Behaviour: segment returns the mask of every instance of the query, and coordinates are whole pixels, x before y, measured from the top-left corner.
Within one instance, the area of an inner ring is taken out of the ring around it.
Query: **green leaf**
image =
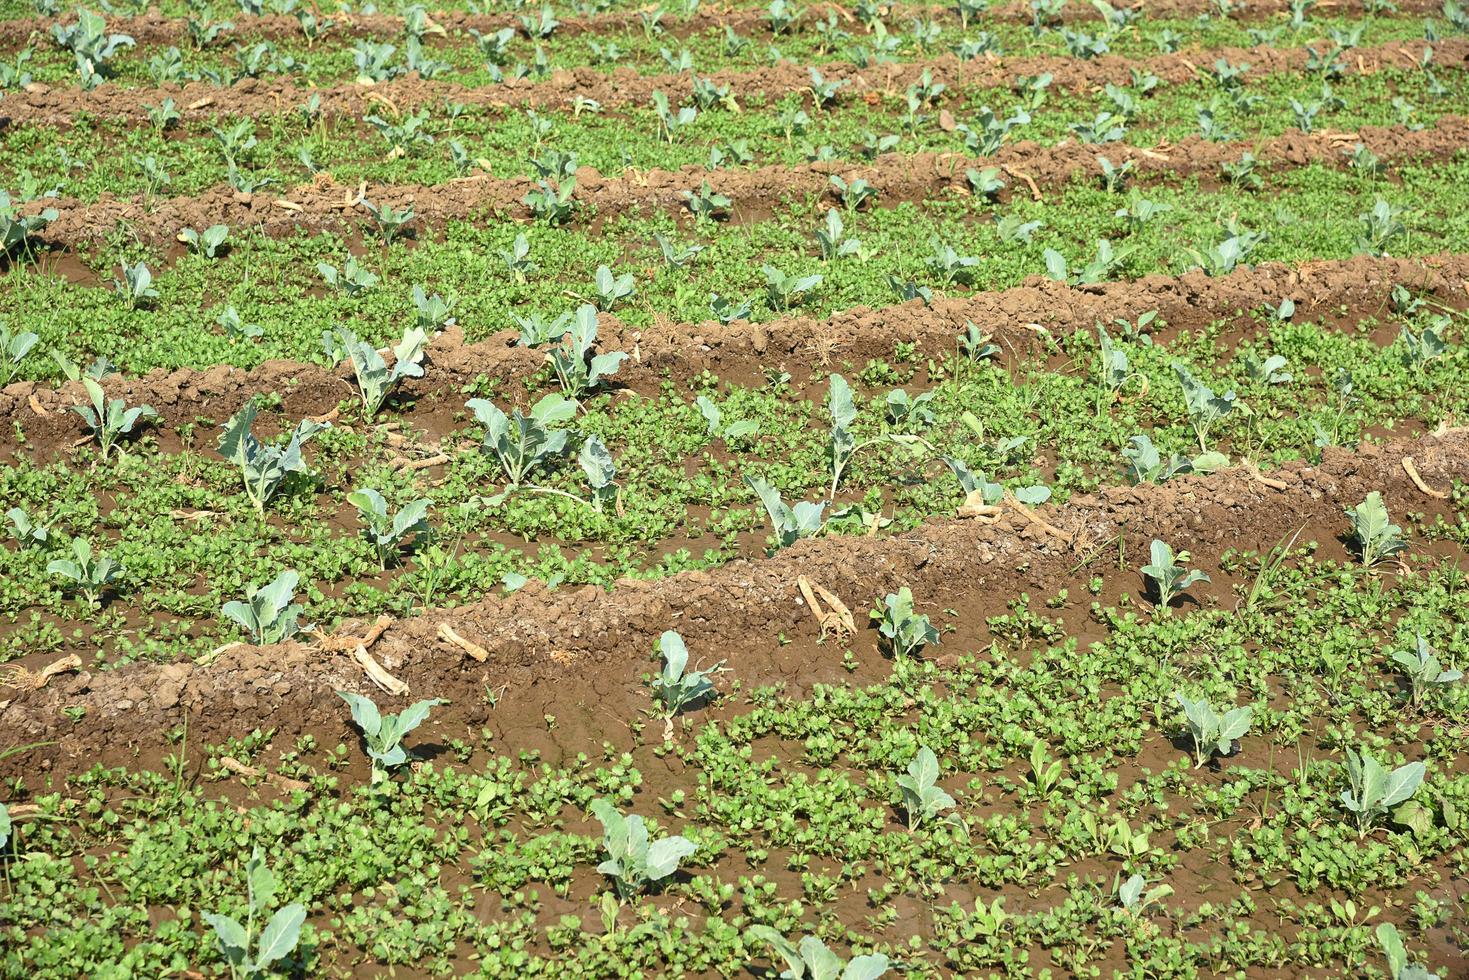
[[[274,914],[261,934],[255,959],[255,970],[261,970],[290,954],[298,944],[301,927],[306,917],[306,908],[297,902],[282,908]]]

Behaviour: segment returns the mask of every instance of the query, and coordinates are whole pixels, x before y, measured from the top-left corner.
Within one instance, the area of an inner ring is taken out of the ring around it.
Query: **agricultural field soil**
[[[1167,977],[1469,977],[1469,9],[1456,0],[1221,0],[872,3],[443,0],[437,4],[208,0],[0,3],[0,977]]]

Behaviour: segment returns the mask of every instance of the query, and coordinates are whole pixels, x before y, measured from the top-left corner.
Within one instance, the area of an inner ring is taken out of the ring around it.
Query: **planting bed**
[[[0,512],[0,976],[1462,976],[1469,972],[1469,684],[1469,353],[1469,16],[1456,2],[951,5],[502,6],[349,8],[170,3],[93,13],[0,3]]]

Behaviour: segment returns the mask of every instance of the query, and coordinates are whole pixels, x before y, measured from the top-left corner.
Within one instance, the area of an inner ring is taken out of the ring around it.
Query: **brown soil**
[[[1222,163],[1237,161],[1243,151],[1239,143],[1218,143],[1191,136],[1174,144],[1147,148],[1067,142],[1049,147],[1027,142],[1006,146],[992,158],[973,158],[951,153],[887,154],[870,163],[827,163],[712,170],[689,165],[676,171],[652,170],[608,178],[585,166],[578,171],[576,197],[585,214],[601,218],[642,209],[683,209],[683,194],[707,181],[716,192],[731,198],[733,215],[771,214],[784,200],[831,195],[830,175],[863,179],[879,192],[878,205],[925,200],[944,190],[968,194],[966,170],[996,164],[1008,171],[1005,196],[1031,194],[1026,178],[1045,196],[1079,175],[1099,173],[1098,154],[1118,165],[1131,161],[1137,180],[1216,176]],[[149,202],[141,197],[104,195],[93,203],[70,199],[32,202],[26,210],[54,207],[60,214],[38,238],[48,246],[69,247],[106,239],[120,224],[130,227],[141,241],[157,245],[172,244],[181,230],[223,224],[235,229],[254,228],[274,237],[295,233],[360,231],[368,219],[359,201],[415,210],[414,228],[420,232],[494,212],[522,220],[532,216],[522,199],[536,186],[529,177],[468,176],[435,186],[393,185],[366,188],[365,194],[323,177],[280,194],[239,194],[222,185],[194,194]],[[1469,116],[1442,117],[1433,128],[1414,131],[1403,126],[1365,127],[1356,132],[1291,132],[1248,148],[1267,167],[1296,167],[1314,163],[1345,167],[1348,152],[1360,142],[1389,167],[1420,159],[1446,157],[1469,147]]]
[[[770,558],[737,561],[711,572],[685,573],[656,582],[626,581],[609,593],[593,587],[548,591],[535,582],[509,597],[492,596],[464,608],[435,611],[394,624],[372,649],[374,657],[418,697],[441,696],[455,702],[435,715],[433,728],[453,734],[490,722],[485,688],[508,685],[494,718],[594,712],[603,698],[636,685],[658,634],[676,627],[696,652],[728,659],[736,674],[751,683],[781,679],[802,684],[838,670],[832,649],[817,646],[818,627],[798,596],[797,577],[805,575],[837,594],[858,614],[876,597],[907,584],[930,610],[954,609],[952,649],[971,648],[986,635],[985,622],[1017,594],[1050,595],[1091,573],[1079,567],[1121,533],[1129,543],[1163,536],[1216,578],[1212,586],[1192,591],[1196,602],[1227,602],[1229,578],[1213,564],[1225,548],[1266,550],[1301,528],[1300,541],[1322,541],[1321,557],[1344,558],[1342,510],[1381,490],[1391,512],[1447,513],[1442,502],[1425,496],[1404,473],[1402,458],[1410,454],[1427,485],[1442,488],[1469,475],[1469,433],[1458,431],[1362,448],[1356,454],[1330,449],[1321,465],[1290,464],[1271,474],[1286,487],[1274,490],[1243,470],[1149,486],[1111,489],[1039,511],[1064,539],[1013,513],[992,524],[942,518],[899,538],[829,538],[803,542]],[[275,728],[282,745],[305,731],[346,733],[335,689],[354,689],[382,697],[348,656],[296,644],[267,648],[233,647],[207,666],[138,664],[61,678],[41,690],[10,691],[0,721],[10,743],[57,740],[3,769],[70,773],[100,763],[125,763],[163,750],[167,731],[188,719],[191,745],[208,744],[253,728]],[[483,665],[436,636],[442,623],[489,653]],[[861,622],[853,649],[870,652],[876,636]],[[76,724],[62,716],[62,708],[86,709]]]
[[[90,91],[37,84],[0,101],[0,126],[68,126],[79,112],[94,118],[146,119],[145,105],[173,97],[184,122],[227,116],[269,116],[303,103],[312,94],[320,97],[323,114],[356,118],[377,110],[383,98],[401,111],[453,100],[472,107],[570,107],[574,95],[594,99],[605,108],[648,105],[654,90],[683,98],[691,83],[689,74],[641,75],[629,67],[604,72],[586,67],[555,71],[547,81],[513,80],[490,88],[423,80],[414,75],[369,86],[350,84],[313,88],[288,80],[244,79],[227,89],[205,83],[129,89],[106,83]],[[1055,88],[1083,92],[1109,83],[1129,84],[1131,69],[1149,70],[1166,83],[1182,83],[1201,75],[1200,52],[1182,52],[1141,59],[1108,55],[1085,61],[1063,56],[1006,57],[960,61],[954,54],[862,69],[841,61],[816,66],[828,81],[847,81],[839,96],[845,100],[871,93],[901,93],[926,72],[951,88],[1007,85],[1018,75],[1052,74]],[[787,62],[755,70],[714,72],[708,77],[743,101],[756,92],[770,99],[809,88],[808,66]],[[1263,47],[1210,49],[1208,57],[1249,64],[1254,77],[1300,70],[1307,63],[1307,49]],[[1370,74],[1389,67],[1416,69],[1423,45],[1394,43],[1354,49],[1345,60],[1348,72]],[[1432,44],[1436,65],[1447,68],[1469,62],[1469,39],[1453,38]]]
[[[636,330],[603,313],[600,328],[603,347],[634,353],[617,376],[620,385],[652,393],[666,377],[687,378],[708,370],[728,380],[757,377],[764,366],[802,373],[891,356],[896,342],[913,342],[921,354],[941,358],[950,353],[967,320],[992,333],[1008,357],[1039,350],[1042,330],[1062,333],[1156,309],[1171,331],[1191,329],[1289,297],[1297,303],[1298,317],[1331,316],[1344,304],[1364,315],[1385,308],[1392,285],[1402,284],[1459,308],[1469,293],[1469,255],[1442,255],[1415,259],[1357,257],[1349,260],[1315,262],[1296,267],[1270,263],[1212,279],[1201,272],[1074,287],[1038,276],[1013,289],[878,309],[854,308],[823,319],[795,316],[759,324],[661,324]],[[283,396],[282,415],[290,420],[327,413],[354,394],[345,377],[315,365],[274,360],[249,371],[221,365],[204,370],[155,371],[134,380],[112,375],[104,384],[111,396],[154,407],[166,428],[203,417],[224,421],[256,393],[278,392]],[[417,401],[402,421],[413,428],[442,413],[449,402],[458,409],[461,384],[482,374],[515,384],[544,367],[542,353],[513,346],[509,330],[467,346],[456,329],[431,342],[426,377],[405,382],[404,391]],[[57,387],[19,381],[0,390],[0,452],[21,449],[15,433],[24,432],[23,450],[34,459],[65,451],[83,432],[78,416],[68,408],[86,399],[80,383]]]
[[[745,35],[770,35],[768,15],[758,7],[704,9],[689,17],[665,17],[664,37],[681,38],[728,26]],[[137,17],[108,17],[108,31],[129,35],[140,45],[188,44],[187,19],[149,13]],[[300,39],[301,29],[295,17],[272,15],[253,17],[237,15],[228,18],[235,26],[224,42]],[[643,30],[637,10],[622,10],[586,17],[562,16],[556,33],[561,36],[606,35]],[[390,15],[354,15],[337,13],[328,39],[369,37],[388,38],[403,34],[403,17]],[[431,16],[451,36],[473,29],[483,33],[509,27],[520,30],[519,18],[509,14],[474,14],[462,11],[437,11]],[[24,45],[49,36],[52,24],[74,22],[72,15],[59,18],[31,17],[0,21],[0,48]],[[1155,20],[1213,14],[1217,8],[1211,0],[1152,0],[1146,6],[1146,17]],[[959,20],[952,8],[909,4],[893,4],[887,22],[904,23],[919,14],[945,22]],[[794,30],[801,33],[833,11],[848,24],[847,29],[858,35],[864,30],[842,6],[817,3],[809,5]],[[1253,0],[1231,16],[1235,20],[1265,20],[1289,11],[1288,0]],[[1030,23],[1033,17],[1028,4],[1006,4],[989,9],[976,23]],[[1440,0],[1400,0],[1395,5],[1399,16],[1440,13]],[[1100,15],[1089,6],[1073,4],[1063,9],[1060,19],[1068,23],[1100,20]],[[1318,16],[1329,16],[1350,6],[1344,3],[1318,3],[1311,12]],[[428,35],[424,42],[431,45],[443,40],[437,35]]]

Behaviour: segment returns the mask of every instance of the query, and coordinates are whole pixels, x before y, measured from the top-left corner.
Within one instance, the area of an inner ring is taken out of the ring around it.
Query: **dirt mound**
[[[876,309],[857,307],[823,319],[795,316],[757,324],[671,324],[635,329],[604,313],[599,322],[603,348],[635,352],[618,374],[618,383],[642,392],[655,392],[666,377],[690,378],[707,369],[728,379],[756,378],[764,366],[806,371],[890,356],[897,341],[913,343],[924,355],[941,358],[953,352],[956,336],[969,320],[987,332],[1012,356],[1037,349],[1040,327],[1060,334],[1156,309],[1172,331],[1202,327],[1215,320],[1291,297],[1301,316],[1330,315],[1342,304],[1361,311],[1385,308],[1392,285],[1401,284],[1460,308],[1466,301],[1469,255],[1444,255],[1413,259],[1361,257],[1295,266],[1265,264],[1212,279],[1201,272],[1074,287],[1038,276],[1013,289]],[[281,416],[291,420],[328,413],[353,392],[344,374],[298,362],[272,361],[249,371],[219,365],[205,370],[154,371],[133,380],[114,375],[103,382],[110,396],[154,407],[166,427],[205,416],[223,421],[256,393],[278,392],[282,397]],[[409,427],[436,411],[436,396],[457,401],[462,383],[483,374],[515,382],[543,368],[544,354],[511,345],[515,335],[507,330],[472,345],[455,329],[430,343],[426,376],[405,381],[404,390],[418,400],[403,420]],[[0,449],[16,450],[16,430],[25,432],[25,452],[37,459],[67,449],[82,433],[80,419],[68,408],[86,399],[81,385],[16,382],[0,391]]]
[[[1194,175],[1216,176],[1222,164],[1240,159],[1240,146],[1190,137],[1173,144],[1149,148],[1067,142],[1053,147],[1024,142],[1004,147],[992,158],[972,158],[950,153],[888,154],[870,163],[827,163],[714,170],[691,166],[675,171],[651,170],[633,176],[605,177],[589,167],[578,170],[576,198],[587,217],[601,218],[639,209],[683,209],[683,194],[707,181],[715,191],[732,199],[733,214],[768,214],[786,200],[831,194],[830,175],[863,179],[879,192],[879,206],[926,199],[946,188],[968,194],[966,170],[995,164],[1005,169],[1010,185],[1001,196],[1030,193],[1028,180],[1043,193],[1079,175],[1098,172],[1097,155],[1105,155],[1116,165],[1132,162],[1135,180],[1169,179]],[[105,194],[92,204],[72,199],[33,201],[26,209],[55,208],[60,214],[38,238],[54,248],[107,239],[121,225],[129,226],[145,243],[171,244],[181,230],[223,224],[233,228],[257,228],[269,235],[361,230],[368,219],[360,199],[399,209],[413,207],[415,229],[422,232],[493,213],[524,219],[533,216],[521,199],[535,187],[532,179],[478,175],[434,186],[394,185],[367,188],[365,193],[323,179],[280,194],[240,194],[222,185],[194,194],[156,201]],[[1413,130],[1403,126],[1365,127],[1356,132],[1292,132],[1250,148],[1262,164],[1293,167],[1315,163],[1344,166],[1351,148],[1363,144],[1388,167],[1427,157],[1445,157],[1469,147],[1469,117],[1451,116],[1440,119],[1433,129]]]
[[[402,111],[452,100],[473,107],[570,107],[575,96],[594,99],[606,108],[647,105],[656,90],[681,99],[691,90],[690,74],[644,75],[625,67],[608,72],[584,67],[555,71],[547,81],[510,80],[498,86],[474,87],[407,76],[369,86],[346,84],[314,88],[289,80],[243,79],[228,89],[204,83],[130,89],[107,83],[89,91],[34,85],[0,101],[0,125],[68,126],[76,116],[146,120],[145,106],[170,96],[178,104],[182,123],[209,120],[221,115],[270,117],[318,95],[325,115],[359,118],[378,108],[375,100],[385,99]],[[1199,52],[1181,52],[1137,60],[1109,55],[1083,61],[1063,56],[1004,57],[961,61],[954,55],[860,68],[841,61],[816,66],[827,80],[846,82],[839,96],[845,101],[875,92],[901,93],[928,72],[934,80],[952,87],[1009,85],[1016,76],[1049,73],[1059,90],[1088,91],[1109,83],[1130,84],[1131,70],[1150,71],[1169,84],[1187,81],[1200,75]],[[810,77],[806,64],[784,63],[749,71],[717,71],[707,77],[717,85],[727,85],[738,100],[759,92],[770,98],[809,89]],[[1305,48],[1212,48],[1207,56],[1234,64],[1249,63],[1252,77],[1301,70],[1310,55]],[[1349,73],[1371,74],[1390,66],[1416,70],[1423,46],[1397,43],[1353,49],[1343,68]],[[1435,64],[1447,69],[1469,61],[1469,39],[1454,38],[1433,43]]]
[[[1077,560],[1122,531],[1131,542],[1160,537],[1192,552],[1196,564],[1212,573],[1224,548],[1266,550],[1300,528],[1300,541],[1326,541],[1329,556],[1346,527],[1342,511],[1375,489],[1383,492],[1391,512],[1438,512],[1442,502],[1425,496],[1404,472],[1403,456],[1412,455],[1421,478],[1434,487],[1469,476],[1469,432],[1364,447],[1356,454],[1331,449],[1321,465],[1291,464],[1272,474],[1279,490],[1242,470],[1133,488],[1116,488],[1039,511],[1047,527],[1014,510],[991,524],[945,518],[895,538],[836,538],[802,542],[770,558],[737,561],[711,572],[688,572],[656,582],[627,581],[610,593],[591,587],[550,591],[534,583],[507,597],[492,596],[464,608],[436,611],[391,625],[371,654],[416,695],[452,698],[437,720],[448,727],[482,725],[489,709],[482,696],[487,685],[508,684],[513,701],[550,713],[558,699],[580,697],[599,674],[638,672],[663,629],[677,628],[694,649],[716,653],[736,668],[782,636],[811,638],[818,629],[797,588],[803,574],[836,594],[853,610],[905,584],[922,600],[953,608],[976,629],[1022,591],[1044,596],[1077,582]],[[311,729],[341,730],[342,709],[332,691],[341,688],[373,693],[362,671],[347,654],[291,644],[268,648],[232,647],[207,666],[134,664],[109,672],[66,676],[39,690],[9,691],[0,719],[9,742],[59,741],[25,756],[25,768],[70,772],[161,748],[166,732],[188,717],[191,744],[204,744],[257,727],[273,727],[284,740]],[[483,663],[440,637],[443,624],[484,653]],[[84,711],[74,724],[61,709]]]

